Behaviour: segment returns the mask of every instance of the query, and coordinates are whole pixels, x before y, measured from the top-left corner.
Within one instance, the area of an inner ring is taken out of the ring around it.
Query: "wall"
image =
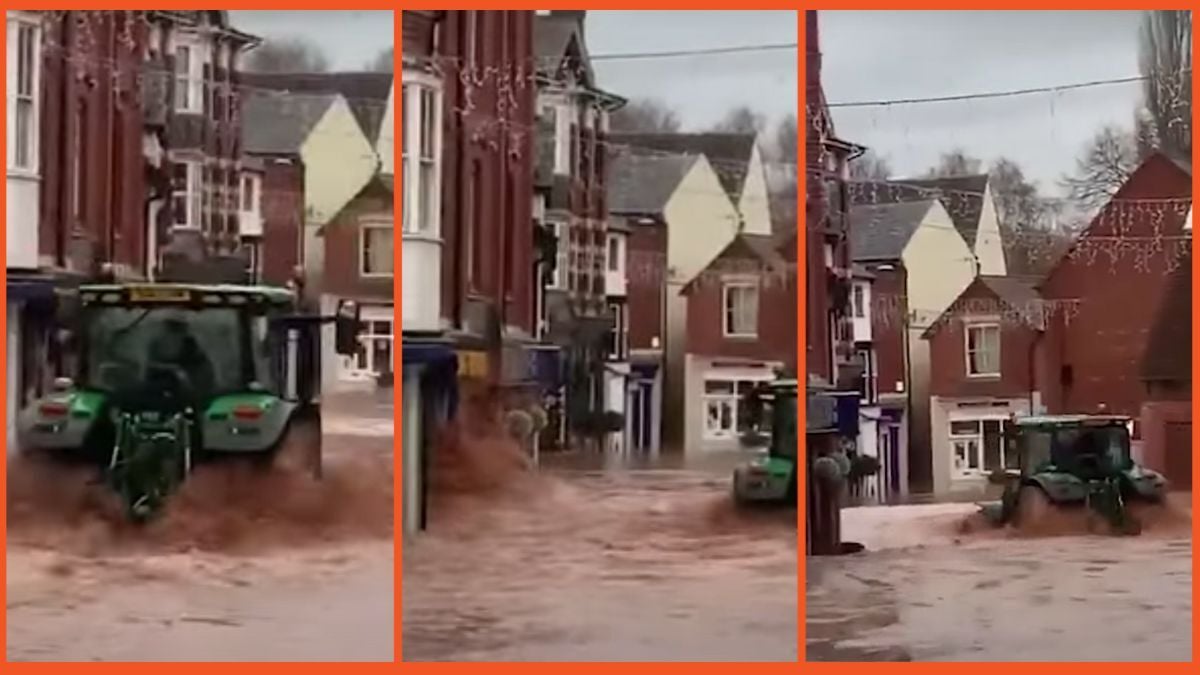
[[[1185,453],[1195,455],[1191,442],[1185,447],[1171,446],[1168,440],[1167,425],[1174,423],[1192,423],[1191,400],[1148,400],[1143,403],[1138,421],[1142,443],[1142,452],[1139,461],[1148,468],[1164,473],[1171,485],[1186,488],[1191,487],[1190,477],[1173,475],[1171,469],[1184,463],[1168,460],[1168,453]]]
[[[851,294],[851,309],[853,337],[855,342],[869,342],[873,341],[872,326],[873,317],[872,306],[872,285],[870,281],[865,279],[854,279]],[[860,291],[862,295],[862,312],[861,316],[856,313],[855,298]]]
[[[283,285],[292,277],[294,268],[300,264],[303,243],[304,221],[304,167],[298,158],[265,159],[262,186],[263,251],[262,262],[263,280],[270,284]]]
[[[676,272],[671,279],[683,285],[698,274],[724,249],[737,233],[738,215],[723,189],[711,164],[701,156],[685,176],[663,210],[664,216],[671,234],[667,243],[667,266]]]
[[[385,175],[394,176],[394,81],[388,96],[385,112],[380,123],[379,135],[376,143],[375,150],[379,160],[379,172]]]
[[[979,263],[979,274],[994,276],[1005,276],[1007,272],[1006,259],[991,180],[990,179],[984,193],[981,215],[974,247],[974,251]]]
[[[972,252],[954,226],[951,218],[940,202],[935,202],[921,224],[911,237],[903,252],[903,260],[907,275],[907,301],[909,311],[915,313],[911,325],[915,328],[927,328],[947,309],[975,277],[975,260]]]
[[[1157,234],[1180,237],[1187,205],[1179,212],[1159,213],[1127,203],[1123,206],[1110,204],[1098,215],[1080,241],[1084,247],[1079,256],[1065,256],[1040,289],[1049,300],[1078,301],[1077,310],[1068,317],[1064,311],[1054,313],[1039,358],[1039,372],[1050,413],[1093,412],[1103,403],[1109,412],[1138,416],[1145,396],[1141,380],[1141,362],[1148,336],[1167,285],[1170,254],[1178,249],[1166,239],[1161,250],[1141,261],[1128,252],[1113,262],[1103,250],[1113,236],[1137,236],[1150,243]],[[1154,155],[1144,162],[1115,195],[1116,199],[1159,199],[1191,197],[1191,177],[1164,156]],[[1063,382],[1063,367],[1071,367],[1073,384]]]
[[[627,284],[628,250],[629,242],[626,233],[614,231],[610,229],[607,236],[610,243],[609,252],[611,251],[611,243],[615,240],[618,254],[616,270],[612,269],[611,262],[607,251],[605,258],[605,294],[610,297],[627,296]]]
[[[903,321],[907,307],[905,300],[906,274],[903,267],[897,265],[890,269],[882,269],[878,266],[871,266],[871,271],[876,277],[872,286],[871,325],[878,378],[878,390],[881,395],[903,393],[906,389],[896,387],[907,382],[906,347],[906,334]]]
[[[516,135],[494,131],[502,126],[495,117],[498,95],[498,77],[485,77],[482,85],[471,87],[472,112],[465,112],[468,92],[456,64],[465,63],[469,11],[446,11],[439,27],[439,56],[448,59],[444,67],[443,138],[442,232],[443,236],[442,311],[451,327],[465,330],[468,298],[496,307],[504,325],[533,334],[533,233],[531,229],[533,181],[533,134]],[[479,66],[487,72],[496,68],[510,69],[517,80],[525,76],[532,58],[532,11],[478,11],[480,32],[477,38]],[[531,128],[534,123],[535,87],[523,87],[511,92],[513,100],[505,121],[519,128]],[[468,269],[468,245],[473,237],[475,250],[496,252],[481,258],[477,275]],[[477,161],[480,173],[472,186],[472,169]],[[481,215],[478,224],[472,207]]]
[[[140,90],[137,75],[142,64],[140,54],[145,38],[141,24],[123,12],[67,12],[46,20],[43,66],[40,150],[43,183],[40,198],[39,244],[41,265],[89,273],[92,260],[115,262],[126,275],[144,273],[145,222],[144,203],[147,188],[143,170]],[[78,214],[73,181],[77,164],[82,193]],[[83,21],[92,37],[81,42],[77,21]],[[128,43],[122,39],[126,21],[131,23]],[[119,75],[114,78],[111,67],[103,64],[115,64]]]
[[[694,281],[687,295],[686,331],[684,337],[684,349],[690,354],[739,358],[766,359],[788,363],[795,363],[796,345],[789,330],[789,324],[794,325],[794,314],[780,309],[790,304],[795,306],[796,298],[786,282],[773,276],[765,267],[759,267],[760,275],[757,334],[755,338],[729,338],[724,335],[723,289],[726,281],[741,279],[738,277],[704,273]],[[718,261],[746,261],[740,264],[757,262],[754,258],[740,258],[736,257],[719,258]]]
[[[949,437],[949,424],[952,419],[985,418],[1006,418],[1012,415],[1030,415],[1030,402],[1027,398],[1009,399],[994,399],[993,403],[1001,403],[1005,405],[992,405],[960,409],[958,400],[933,397],[930,401],[930,426],[932,430],[931,448],[932,464],[932,491],[936,498],[955,498],[968,496],[983,497],[990,489],[986,476],[963,478],[954,475],[953,452]]]
[[[727,359],[689,353],[684,358],[683,371],[685,382],[681,419],[683,428],[680,438],[684,453],[737,450],[740,446],[740,440],[736,434],[727,441],[705,438],[705,381],[712,375],[717,375],[721,378],[765,382],[775,379],[775,370],[783,365],[780,361]]]
[[[745,233],[767,235],[772,233],[769,195],[763,157],[756,140],[747,168],[747,174],[737,207],[744,218]]]
[[[322,291],[338,296],[389,303],[393,302],[394,283],[392,275],[380,276],[361,276],[360,258],[361,220],[381,217],[390,220],[393,216],[393,194],[375,181],[353,200],[325,227],[323,241],[328,265],[326,269]]]
[[[939,396],[968,396],[1029,397],[1036,386],[1032,369],[1032,362],[1039,334],[1026,324],[1016,322],[1011,318],[998,313],[994,315],[961,315],[952,317],[942,326],[934,331],[929,340],[931,353],[931,394]],[[993,323],[1000,324],[1001,337],[1000,376],[993,378],[971,378],[966,375],[966,354],[965,325],[972,323]],[[1000,307],[998,297],[976,284],[960,297],[968,301],[995,302]]]
[[[661,349],[666,339],[665,328],[664,285],[665,279],[662,266],[666,258],[667,242],[667,229],[663,225],[631,224],[632,231],[628,239],[627,274],[627,293],[630,322],[629,340],[630,348],[643,350],[655,348]]]

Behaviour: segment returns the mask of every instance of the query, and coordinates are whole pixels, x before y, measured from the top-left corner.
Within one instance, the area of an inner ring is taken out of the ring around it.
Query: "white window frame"
[[[554,175],[567,176],[572,174],[573,168],[570,161],[572,136],[571,135],[571,106],[567,103],[558,102],[554,107]]]
[[[741,383],[749,383],[753,386],[772,379],[765,375],[742,375],[736,376],[724,373],[709,373],[704,376],[701,384],[703,439],[713,441],[732,440],[738,437],[739,431],[738,408],[742,399],[748,391],[742,390]],[[709,410],[712,405],[730,408],[730,425],[727,429],[719,424],[716,428],[710,425]],[[709,383],[729,383],[732,393],[708,393]]]
[[[1001,367],[1002,333],[1000,324],[996,322],[974,322],[964,324],[964,341],[965,371],[968,378],[986,378],[994,379],[1000,377],[1002,373]],[[980,348],[972,349],[972,334],[979,333],[984,336],[987,331],[994,331],[996,336],[995,349],[995,366],[994,370],[975,372],[972,355],[981,350]]]
[[[567,283],[568,265],[570,261],[569,252],[570,242],[569,238],[570,232],[569,222],[565,220],[553,220],[549,222],[553,229],[556,240],[556,265],[551,281],[546,288],[553,290],[567,290]]]
[[[610,233],[608,236],[608,242],[606,254],[607,258],[607,271],[611,273],[621,274],[623,267],[623,237],[617,234]]]
[[[6,14],[7,63],[8,97],[7,131],[8,135],[7,169],[10,174],[36,178],[40,170],[40,116],[41,58],[42,26],[37,16],[9,10]],[[24,73],[21,68],[21,36],[26,30],[30,39],[28,71]],[[27,119],[24,133],[25,143],[19,143],[18,123],[20,110],[27,110]],[[18,161],[17,150],[20,145],[25,151],[24,161]],[[28,83],[28,91],[21,91],[24,83]]]
[[[985,422],[997,422],[1000,426],[999,469],[1006,467],[1008,447],[1004,436],[1005,426],[1009,421],[1008,416],[1001,414],[980,414],[967,416],[951,416],[946,428],[950,451],[949,459],[953,476],[957,478],[974,478],[986,476],[997,468],[989,469],[986,465],[986,454],[984,426]],[[958,450],[960,445],[966,447],[973,445],[977,468],[970,468],[970,457],[965,454],[963,462],[960,466],[958,459]],[[977,426],[975,432],[954,432],[953,427],[954,423],[973,423]]]
[[[183,164],[186,168],[186,177],[183,189],[173,188],[172,193],[171,207],[172,211],[171,215],[174,219],[174,200],[181,195],[185,201],[185,221],[181,223],[176,221],[173,225],[175,229],[194,230],[200,231],[203,208],[204,187],[203,180],[203,165],[201,161],[196,159],[187,158],[174,160],[173,164]]]
[[[723,283],[722,290],[721,318],[723,336],[727,338],[753,339],[758,337],[759,306],[759,287],[757,281],[743,280],[728,280]],[[731,313],[740,313],[750,311],[752,318],[749,322],[752,327],[750,332],[739,332],[731,324]],[[732,291],[749,292],[754,301],[752,309],[745,309],[739,310],[731,304],[735,298],[731,293]]]
[[[204,114],[204,92],[203,67],[206,62],[205,55],[205,47],[198,36],[187,34],[178,34],[173,37],[172,52],[174,59],[172,75],[174,83],[174,96],[173,107],[176,112],[188,114]],[[186,70],[180,71],[180,49],[187,49],[188,61]]]
[[[382,218],[364,218],[359,220],[359,244],[357,248],[358,258],[358,270],[361,278],[390,278],[394,276],[395,265],[394,246],[394,223],[390,219]],[[392,248],[387,249],[392,263],[390,271],[384,272],[368,271],[366,267],[368,245],[371,239],[370,235],[372,231],[392,232]]]
[[[261,188],[261,176],[252,172],[244,172],[241,175],[238,199],[239,201],[239,211],[243,213],[254,214],[261,214],[262,193]],[[247,204],[247,192],[249,192],[251,197],[249,206]]]
[[[402,236],[416,236],[437,240],[441,235],[442,122],[443,90],[440,79],[421,72],[407,72],[402,72]],[[431,124],[425,129],[422,122],[426,120]],[[430,178],[428,186],[421,176]]]
[[[865,284],[855,282],[852,286],[852,300],[853,314],[854,318],[861,319],[865,318],[866,312],[865,313],[866,290]]]
[[[356,353],[346,358],[346,380],[364,380],[373,378],[381,372],[393,372],[395,361],[395,318],[387,312],[390,308],[364,306],[361,318],[363,326],[363,330],[359,337],[359,348]],[[386,341],[389,345],[388,353],[391,359],[386,371],[380,371],[380,364],[375,362],[375,342]],[[377,330],[384,323],[389,323],[389,328],[387,332]]]

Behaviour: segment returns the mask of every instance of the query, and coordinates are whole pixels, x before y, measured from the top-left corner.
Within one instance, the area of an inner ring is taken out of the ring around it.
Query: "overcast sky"
[[[1138,12],[1098,11],[823,11],[819,13],[824,87],[829,102],[925,97],[1049,86],[1138,75],[1137,50]],[[988,100],[832,110],[839,137],[869,146],[888,159],[899,175],[920,173],[935,163],[939,153],[957,146],[988,161],[1002,155],[1017,161],[1047,192],[1058,191],[1057,177],[1073,169],[1075,158],[1094,132],[1107,123],[1130,127],[1140,96],[1140,84],[1133,83],[1056,93]]]
[[[334,70],[360,70],[380,52],[394,45],[394,24],[392,11],[340,10],[315,11],[249,10],[230,10],[231,21],[236,28],[265,38],[300,37],[308,39],[321,46]]]
[[[601,86],[626,98],[656,97],[676,109],[686,128],[702,129],[716,123],[729,109],[746,104],[764,113],[773,124],[785,115],[797,113],[797,51],[789,50],[766,52],[620,61],[599,61],[594,65]],[[795,11],[588,11],[585,27],[590,54],[649,52],[797,42],[799,17]]]

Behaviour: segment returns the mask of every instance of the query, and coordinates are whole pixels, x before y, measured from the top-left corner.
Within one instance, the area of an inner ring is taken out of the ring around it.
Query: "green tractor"
[[[793,379],[779,379],[762,385],[748,394],[747,404],[752,418],[770,420],[770,439],[765,453],[736,468],[733,477],[733,495],[736,503],[745,505],[756,504],[778,504],[795,507],[797,503],[797,414],[798,382]]]
[[[86,461],[97,466],[104,481],[118,494],[129,521],[144,522],[156,515],[198,462],[223,456],[247,459],[266,466],[293,460],[319,480],[321,473],[321,327],[334,323],[338,354],[354,354],[360,329],[358,306],[346,301],[335,317],[302,314],[296,292],[284,288],[203,283],[110,284],[82,285],[75,300],[59,313],[78,355],[75,377],[56,379],[53,391],[20,412],[17,427],[22,452],[54,455],[57,459]]]
[[[1054,509],[1085,509],[1090,529],[1096,517],[1108,524],[1112,531],[1121,534],[1139,534],[1142,525],[1128,507],[1131,502],[1162,503],[1166,496],[1167,482],[1161,474],[1137,465],[1130,456],[1130,418],[1111,415],[1060,415],[1014,418],[1006,439],[1008,449],[1018,457],[1018,468],[994,473],[991,481],[1002,483],[1004,488],[1000,501],[979,505],[985,516],[996,525],[1013,524],[1022,529],[1035,530],[1043,526]]]

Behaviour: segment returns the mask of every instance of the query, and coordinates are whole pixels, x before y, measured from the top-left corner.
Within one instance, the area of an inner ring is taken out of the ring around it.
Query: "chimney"
[[[578,25],[582,26],[584,22],[587,10],[550,10],[549,14],[553,17],[572,18],[576,21]]]

